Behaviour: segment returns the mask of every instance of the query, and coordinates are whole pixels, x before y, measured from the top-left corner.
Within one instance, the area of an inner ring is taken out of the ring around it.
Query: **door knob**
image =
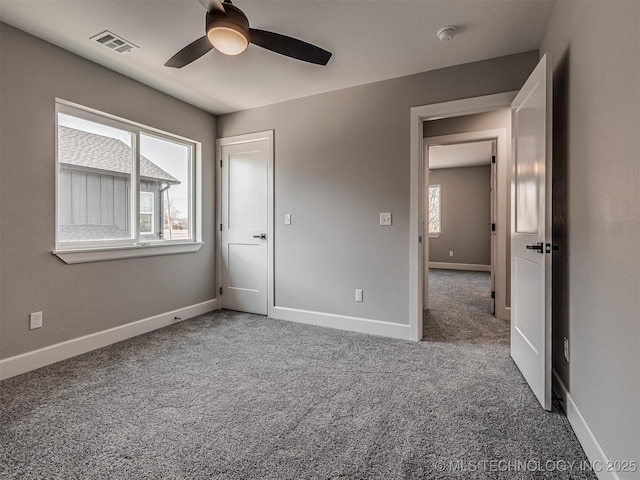
[[[543,254],[544,248],[544,244],[541,242],[536,243],[538,244],[532,245],[526,245],[526,249],[539,251],[538,252],[538,253]]]
[[[265,239],[267,238],[267,234],[266,234],[262,233],[264,234],[254,235],[253,238],[261,239]]]

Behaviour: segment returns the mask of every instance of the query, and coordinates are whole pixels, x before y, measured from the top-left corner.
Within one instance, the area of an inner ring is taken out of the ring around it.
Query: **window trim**
[[[68,264],[91,262],[128,258],[196,252],[204,245],[202,238],[202,144],[197,141],[151,127],[62,99],[56,97],[55,103],[55,248],[52,253]],[[136,148],[135,168],[131,176],[132,193],[131,198],[131,209],[134,213],[131,217],[133,238],[122,240],[75,242],[69,246],[59,241],[59,218],[58,199],[59,187],[58,148],[58,113],[67,114],[134,133],[132,141],[138,146],[140,134],[152,136],[186,145],[191,149],[192,159],[189,163],[189,179],[191,191],[189,204],[190,226],[190,238],[177,240],[149,239],[141,238],[139,230],[138,207],[140,191],[140,183],[137,178],[140,167],[140,149]]]
[[[193,253],[199,251],[204,243],[200,241],[195,242],[181,243],[174,243],[163,245],[151,245],[150,242],[141,242],[133,246],[107,248],[103,247],[94,249],[86,249],[55,251],[52,253],[68,264],[72,264],[93,262],[151,256],[166,255],[186,253]]]
[[[436,233],[431,233],[428,231],[429,238],[439,238],[442,234],[442,218],[441,211],[442,213],[441,206],[441,184],[431,184],[427,186],[429,190],[432,187],[438,187],[438,214],[440,230]],[[428,203],[427,206],[427,214],[429,217],[430,209]],[[429,231],[430,220],[427,223],[427,228]],[[427,194],[427,201],[429,198],[429,194]]]

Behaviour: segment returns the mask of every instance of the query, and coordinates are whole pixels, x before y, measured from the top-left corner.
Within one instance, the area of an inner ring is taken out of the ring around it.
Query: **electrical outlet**
[[[567,362],[569,362],[569,341],[565,336],[563,341],[564,349],[564,356]]]
[[[291,215],[290,213],[286,213],[285,216],[285,225],[291,225]]]
[[[34,312],[30,314],[30,329],[37,329],[42,327],[43,323],[43,315],[42,311],[38,311],[40,312]]]
[[[361,289],[356,289],[355,292],[355,301],[358,302],[363,302],[363,290]]]
[[[454,256],[454,252],[452,251],[450,251],[449,254],[450,257],[453,257]]]

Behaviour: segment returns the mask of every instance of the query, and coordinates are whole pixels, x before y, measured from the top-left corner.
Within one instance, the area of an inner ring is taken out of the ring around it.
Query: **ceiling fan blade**
[[[168,67],[181,68],[198,59],[213,48],[207,36],[203,36],[182,49],[169,59],[164,65]]]
[[[326,65],[333,54],[321,48],[303,41],[276,33],[252,28],[249,30],[250,42],[268,50],[293,58],[303,61],[320,65]]]
[[[225,10],[223,5],[221,1],[219,0],[199,0],[199,2],[207,11],[208,12],[213,13],[211,12],[217,11],[221,13],[225,13]]]

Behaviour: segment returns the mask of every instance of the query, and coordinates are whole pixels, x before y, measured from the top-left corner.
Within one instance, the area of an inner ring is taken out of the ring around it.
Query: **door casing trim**
[[[410,222],[409,247],[409,313],[410,339],[419,342],[422,338],[423,305],[426,303],[423,297],[424,281],[424,258],[423,245],[419,240],[425,236],[422,230],[422,220],[423,216],[422,201],[424,149],[423,144],[423,121],[486,112],[497,109],[511,106],[511,102],[516,95],[518,91],[512,91],[497,94],[475,97],[441,103],[411,107],[410,112]]]

